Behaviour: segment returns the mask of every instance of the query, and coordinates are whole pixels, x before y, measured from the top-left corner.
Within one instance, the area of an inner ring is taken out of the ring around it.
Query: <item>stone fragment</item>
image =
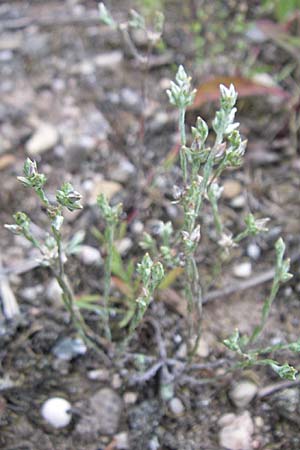
[[[68,337],[61,340],[53,347],[52,352],[56,357],[62,360],[69,361],[78,356],[86,353],[87,348],[83,341],[79,338],[74,339]]]
[[[247,254],[250,258],[254,260],[258,260],[261,254],[261,252],[260,248],[257,244],[253,243],[250,243],[247,247]]]
[[[169,409],[171,413],[175,416],[180,416],[184,413],[185,409],[185,408],[182,402],[179,398],[175,397],[169,401]]]
[[[55,127],[50,124],[45,123],[41,123],[36,130],[30,139],[26,142],[26,150],[29,156],[35,157],[40,154],[43,153],[52,148],[57,144],[59,137],[58,132]]]
[[[231,414],[227,414],[221,417],[219,421],[219,425],[221,429],[219,433],[219,443],[221,447],[230,450],[252,450],[252,435],[254,431],[254,427],[252,419],[249,412],[245,411],[243,414],[239,415]]]
[[[78,254],[77,254],[80,260],[84,265],[88,266],[99,265],[102,263],[102,259],[99,250],[94,247],[87,245],[81,245]]]
[[[95,442],[99,437],[99,435],[112,436],[118,431],[119,424],[122,412],[123,404],[121,398],[116,392],[109,388],[103,388],[96,392],[89,400],[87,405],[83,407],[83,411],[74,431],[76,437],[82,441],[87,442]]]
[[[95,369],[88,371],[87,375],[90,380],[95,381],[108,381],[110,376],[110,374],[108,370],[104,368],[102,369]]]
[[[247,407],[249,403],[250,403],[257,393],[258,388],[256,384],[249,380],[243,380],[239,382],[230,390],[229,396],[232,401],[237,408],[243,408]]]
[[[223,194],[222,192],[223,197],[230,200],[236,197],[241,193],[242,189],[242,187],[239,181],[235,180],[226,180],[223,185]]]
[[[97,416],[98,420],[98,429],[101,434],[112,435],[116,433],[117,431],[122,410],[122,401],[118,394],[111,389],[107,388],[103,388],[97,392],[91,397],[90,402],[91,408]]]
[[[94,60],[95,65],[98,67],[103,68],[107,68],[111,70],[115,68],[121,63],[123,59],[123,55],[121,51],[117,50],[115,50],[115,51],[103,53],[96,56]]]
[[[123,396],[124,403],[127,405],[132,405],[136,403],[138,397],[138,393],[130,391],[126,392],[125,392]]]
[[[88,202],[91,206],[92,205],[96,204],[97,200],[97,198],[100,194],[104,194],[107,197],[108,201],[112,199],[112,197],[122,190],[122,185],[118,183],[113,181],[105,180],[99,177],[95,177],[91,186],[88,187],[88,192],[86,192],[86,193],[88,197]]]
[[[129,445],[129,437],[127,432],[120,432],[114,436],[115,446],[116,449],[119,450],[126,450],[130,448]]]
[[[53,304],[58,307],[60,307],[63,305],[62,296],[62,290],[57,281],[54,277],[53,279],[50,280],[46,289],[46,298]]]
[[[112,168],[110,171],[110,176],[113,180],[121,183],[125,183],[126,182],[135,174],[136,170],[134,165],[129,161],[125,159],[122,159],[117,166]]]
[[[126,237],[116,242],[115,241],[115,246],[120,255],[126,255],[133,245],[133,244],[132,240],[128,237]]]
[[[252,271],[252,266],[250,261],[245,261],[235,265],[233,268],[233,272],[236,277],[241,278],[247,278],[251,275]]]

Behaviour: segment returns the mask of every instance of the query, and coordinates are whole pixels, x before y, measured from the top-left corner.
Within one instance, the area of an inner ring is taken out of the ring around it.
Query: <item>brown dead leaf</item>
[[[130,298],[133,296],[133,289],[126,283],[123,280],[116,276],[112,276],[111,279],[114,286],[115,287],[123,294],[127,297]]]
[[[16,162],[16,159],[14,155],[10,154],[4,154],[4,155],[0,157],[0,171],[4,170],[8,167],[12,165]]]
[[[181,316],[186,318],[188,313],[187,308],[187,304],[186,300],[179,295],[174,289],[168,288],[163,290],[159,290],[157,295],[159,300],[162,301]]]
[[[110,201],[112,197],[116,194],[122,189],[122,185],[116,182],[107,180],[101,178],[95,177],[94,183],[92,188],[88,194],[87,192],[88,199],[88,203],[91,205],[96,204],[97,200],[97,198],[100,194],[104,194],[108,200],[109,201]]]
[[[272,95],[281,99],[286,99],[290,98],[290,94],[279,86],[261,83],[252,79],[250,79],[238,76],[222,76],[218,77],[215,77],[203,83],[198,86],[196,96],[193,105],[188,108],[191,110],[198,110],[204,103],[218,101],[220,96],[220,92],[219,87],[221,83],[228,87],[232,83],[238,93],[239,97],[244,97],[264,95]]]

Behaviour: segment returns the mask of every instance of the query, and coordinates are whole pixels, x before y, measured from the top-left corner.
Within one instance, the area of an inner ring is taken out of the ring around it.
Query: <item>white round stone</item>
[[[67,400],[58,397],[54,397],[47,400],[42,406],[41,410],[41,414],[45,421],[55,428],[62,428],[68,426],[72,418],[71,411],[71,405]]]

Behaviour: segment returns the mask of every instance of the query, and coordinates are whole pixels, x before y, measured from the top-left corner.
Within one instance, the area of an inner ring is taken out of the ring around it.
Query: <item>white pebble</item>
[[[43,405],[41,409],[41,414],[45,421],[55,428],[62,428],[68,426],[71,421],[72,417],[71,411],[71,405],[67,400],[58,397],[54,397],[47,400]]]
[[[249,380],[243,380],[239,382],[231,389],[229,396],[230,395],[232,401],[235,405],[236,407],[240,408],[244,408],[250,403],[257,393],[258,388],[256,384]]]
[[[246,262],[243,262],[234,266],[233,268],[233,272],[236,277],[241,278],[247,278],[251,275],[252,271],[252,266],[250,262],[248,261],[244,261]]]
[[[260,256],[261,252],[260,248],[257,244],[253,243],[250,243],[247,248],[247,253],[250,258],[254,260],[257,260]]]
[[[185,408],[182,402],[179,398],[175,397],[171,399],[169,403],[169,408],[172,414],[176,415],[174,416],[179,416],[183,414],[185,410]]]

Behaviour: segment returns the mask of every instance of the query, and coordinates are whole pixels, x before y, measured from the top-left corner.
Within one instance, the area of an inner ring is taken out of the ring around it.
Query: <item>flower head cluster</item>
[[[191,89],[191,78],[186,73],[183,66],[180,64],[175,78],[176,82],[171,81],[170,87],[171,88],[167,90],[167,94],[169,98],[170,103],[175,106],[181,109],[185,109],[185,108],[193,103],[196,91]]]

